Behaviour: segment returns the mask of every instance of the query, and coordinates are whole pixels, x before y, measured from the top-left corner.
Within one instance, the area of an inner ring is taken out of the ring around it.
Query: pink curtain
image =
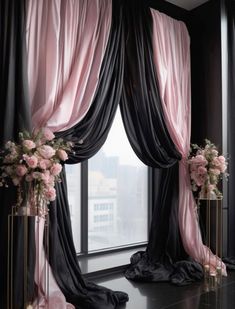
[[[184,247],[187,253],[198,262],[203,265],[208,264],[212,265],[212,272],[219,263],[221,266],[221,261],[203,244],[197,218],[196,204],[192,192],[190,182],[190,178],[188,170],[187,159],[190,147],[191,125],[191,90],[190,67],[190,39],[185,24],[155,10],[151,9],[153,21],[153,46],[154,58],[159,84],[160,91],[166,123],[171,137],[182,157],[179,167],[179,223],[181,235]],[[223,263],[223,274],[226,275],[226,270]]]
[[[34,127],[47,127],[54,131],[62,131],[70,128],[81,120],[89,109],[97,87],[101,65],[109,35],[112,16],[112,0],[46,0],[40,1],[28,0],[26,37],[28,54],[28,74],[32,115],[32,119]]]
[[[80,121],[88,111],[93,99],[97,86],[102,62],[109,36],[112,17],[112,0],[45,0],[41,1],[27,0],[27,16],[26,37],[28,57],[28,77],[33,128],[47,127],[56,132],[68,129]],[[37,259],[36,263],[35,280],[41,290],[34,304],[34,308],[57,308],[61,309],[75,308],[67,303],[54,278],[45,256],[42,240],[44,225],[41,220],[35,235],[39,235],[39,242],[36,240]],[[48,299],[42,283],[44,279],[44,267],[48,267],[50,286]]]
[[[48,263],[46,257],[43,245],[43,239],[45,220],[44,218],[36,217],[35,230],[36,257],[35,276],[34,275],[35,282],[38,287],[38,298],[34,301],[33,308],[41,308],[72,309],[76,309],[72,304],[66,303],[66,299],[60,290],[54,278]],[[49,285],[48,294],[46,288],[47,284]]]

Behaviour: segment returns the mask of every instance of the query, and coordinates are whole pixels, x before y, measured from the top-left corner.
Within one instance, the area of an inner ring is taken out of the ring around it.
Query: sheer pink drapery
[[[190,148],[191,126],[191,91],[190,60],[190,39],[185,24],[155,10],[151,9],[153,21],[153,48],[154,58],[159,84],[162,103],[167,126],[172,139],[182,156],[182,159],[179,165],[179,226],[184,247],[187,253],[198,262],[202,264],[211,264],[215,269],[218,258],[207,247],[203,245],[197,218],[196,205],[191,189],[189,171],[188,173],[187,158]],[[226,270],[223,263],[223,274],[226,275]]]
[[[26,39],[28,56],[28,74],[29,90],[32,118],[33,128],[47,127],[56,132],[68,129],[79,122],[85,115],[91,105],[98,83],[101,66],[110,32],[112,16],[112,0],[45,0],[41,1],[27,0],[27,9]],[[49,307],[54,308],[67,309],[75,307],[67,303],[54,278],[45,256],[42,241],[44,225],[41,220],[35,235],[39,235],[39,242],[36,240],[36,262],[35,281],[39,287],[39,295],[34,304],[34,308],[45,308]],[[45,267],[49,268],[49,300],[44,290],[43,276]]]
[[[28,54],[28,75],[33,127],[47,127],[54,131],[62,131],[70,128],[81,120],[89,109],[96,90],[102,61],[105,51],[110,31],[112,15],[112,4],[111,0],[48,0],[40,1],[28,0],[26,38]]]
[[[44,218],[36,217],[35,232],[36,255],[37,257],[36,262],[34,279],[38,287],[38,295],[32,307],[36,309],[43,308],[70,309],[76,309],[72,304],[66,303],[66,299],[60,290],[54,278],[50,268],[48,264],[43,246],[43,235],[44,231],[45,219]],[[49,286],[49,296],[46,291],[45,290],[47,283]]]

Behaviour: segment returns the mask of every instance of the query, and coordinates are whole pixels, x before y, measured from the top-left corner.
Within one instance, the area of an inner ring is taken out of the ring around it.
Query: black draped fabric
[[[27,69],[26,62],[25,21],[25,14],[24,1],[13,0],[11,1],[1,1],[0,4],[0,95],[0,105],[1,109],[0,118],[0,148],[8,140],[17,140],[19,131],[26,129],[30,129],[30,113],[28,101]],[[0,302],[0,308],[7,308],[6,300],[7,292],[7,271],[8,215],[11,210],[11,206],[15,203],[16,197],[15,187],[4,188],[0,188],[0,198],[1,202],[0,213]],[[22,289],[23,265],[21,264],[23,255],[22,247],[23,235],[23,225],[22,218],[18,218],[15,222],[15,236],[14,267],[15,277],[13,289],[14,289],[14,296],[13,305],[15,309],[22,308]],[[28,272],[29,286],[29,297],[33,298],[34,267],[35,257],[31,253],[35,251],[31,250],[29,258]],[[34,245],[34,224],[33,220],[29,219],[30,245],[32,249]]]
[[[170,281],[175,284],[183,285],[202,278],[203,274],[201,266],[188,258],[182,246],[178,223],[179,183],[178,162],[181,158],[171,139],[166,126],[159,93],[158,83],[153,60],[152,39],[152,22],[150,10],[139,3],[128,2],[125,9],[125,34],[126,42],[123,90],[120,106],[125,129],[132,148],[140,159],[146,164],[154,168],[165,168],[161,171],[154,169],[153,186],[155,193],[153,207],[153,215],[148,245],[146,252],[138,252],[131,257],[131,264],[126,273],[127,279],[146,281]]]
[[[114,0],[112,11],[112,22],[110,35],[103,61],[96,93],[90,109],[82,121],[70,129],[63,132],[56,133],[57,137],[61,137],[74,143],[73,153],[69,157],[68,163],[73,164],[80,162],[89,158],[95,154],[101,147],[106,139],[114,117],[120,99],[123,80],[124,50],[122,14],[122,7],[118,0]],[[83,279],[78,263],[72,236],[71,224],[67,194],[65,173],[63,169],[62,178],[62,182],[56,185],[57,195],[56,202],[51,205],[50,210],[50,263],[55,278],[67,301],[73,304],[80,309],[107,309],[116,308],[119,304],[124,303],[128,300],[128,294],[120,292],[115,292],[87,281]]]

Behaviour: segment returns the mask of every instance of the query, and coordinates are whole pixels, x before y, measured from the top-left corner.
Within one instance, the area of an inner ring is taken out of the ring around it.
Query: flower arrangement
[[[226,172],[227,168],[227,163],[226,158],[218,153],[216,146],[207,139],[205,139],[205,148],[200,147],[196,144],[192,144],[191,151],[188,162],[189,166],[191,182],[193,191],[199,193],[200,198],[207,197],[207,198],[212,196],[217,197],[222,197],[222,193],[218,189],[217,185],[218,185],[220,179],[222,179],[223,175],[228,176]]]
[[[17,143],[10,141],[6,143],[4,148],[0,153],[0,186],[8,187],[10,183],[18,187],[18,196],[17,205],[19,206],[23,200],[30,200],[35,205],[39,200],[48,203],[56,199],[56,192],[54,187],[56,182],[61,181],[59,176],[62,169],[61,161],[66,161],[68,158],[67,152],[71,151],[72,145],[70,142],[65,142],[60,138],[55,140],[55,136],[48,128],[41,128],[43,129],[33,131],[32,134],[28,132],[19,132],[19,142]],[[33,194],[29,193],[33,190]]]

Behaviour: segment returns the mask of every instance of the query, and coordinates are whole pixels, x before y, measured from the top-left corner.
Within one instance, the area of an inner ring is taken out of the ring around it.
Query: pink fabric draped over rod
[[[192,192],[190,182],[190,178],[188,170],[187,159],[190,147],[191,127],[191,86],[190,63],[190,39],[185,24],[153,9],[151,9],[153,21],[153,46],[154,60],[159,83],[161,97],[166,123],[171,137],[182,157],[179,167],[179,226],[184,247],[187,253],[198,262],[202,264],[211,264],[215,269],[218,258],[203,244],[197,218],[196,204]],[[223,263],[223,274],[226,275],[226,269]]]
[[[89,109],[96,90],[102,61],[105,51],[110,31],[112,15],[112,4],[111,0],[46,0],[40,1],[28,0],[26,37],[28,53],[28,74],[33,127],[47,127],[54,131],[62,131],[70,128],[81,120]]]
[[[28,56],[28,72],[29,90],[32,118],[33,128],[47,127],[56,132],[68,129],[79,122],[85,115],[91,105],[98,83],[101,66],[109,36],[112,17],[112,0],[44,0],[40,1],[27,0],[27,14],[26,37]],[[39,227],[35,232],[39,237],[40,242],[36,241],[36,264],[35,281],[39,287],[40,292],[33,306],[35,308],[47,308],[69,309],[75,307],[67,303],[54,278],[45,256],[42,241],[44,225],[41,219]],[[43,289],[44,271],[47,266],[49,270],[49,299],[47,299],[46,293]]]

